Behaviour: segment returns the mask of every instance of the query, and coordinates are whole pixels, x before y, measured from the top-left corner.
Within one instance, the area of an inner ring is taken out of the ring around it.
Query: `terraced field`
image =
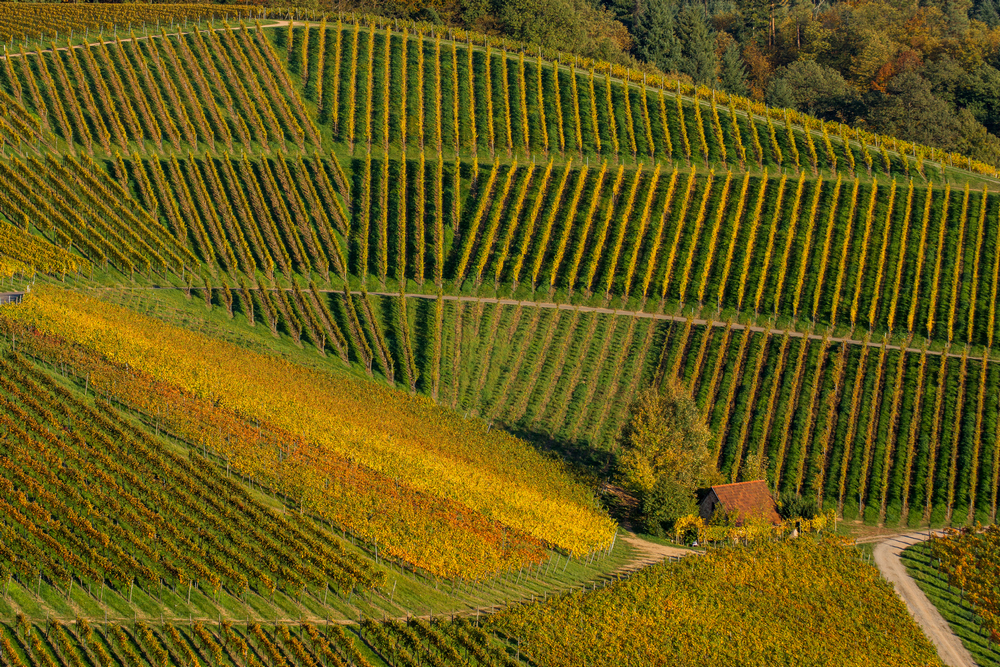
[[[0,69],[0,272],[5,290],[33,288],[21,306],[1,307],[3,478],[8,483],[2,615],[25,615],[0,633],[0,664],[142,664],[378,664],[520,664],[517,636],[503,641],[461,622],[368,623],[340,633],[324,622],[432,615],[544,594],[615,570],[628,556],[588,483],[609,478],[631,401],[639,391],[677,377],[689,388],[710,425],[719,471],[734,481],[748,455],[767,455],[774,489],[812,495],[845,518],[906,527],[995,521],[1000,470],[996,303],[1000,274],[998,174],[990,165],[655,76],[484,36],[371,17],[291,15],[233,6],[150,6],[95,10],[1,5],[19,48],[7,50]],[[113,618],[90,627],[69,621],[110,612]]]

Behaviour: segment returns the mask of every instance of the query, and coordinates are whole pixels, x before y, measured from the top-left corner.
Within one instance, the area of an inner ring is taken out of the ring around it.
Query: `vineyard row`
[[[38,40],[58,35],[69,36],[75,32],[78,36],[88,36],[90,31],[113,30],[117,27],[136,25],[208,20],[229,17],[235,17],[248,11],[248,6],[221,6],[217,4],[113,4],[104,4],[92,6],[60,5],[45,3],[9,3],[0,4],[0,42],[13,44],[14,40]]]
[[[279,273],[328,280],[350,274],[387,280],[479,285],[483,282],[618,297],[622,306],[640,308],[650,300],[786,316],[825,325],[860,326],[874,332],[909,332],[935,340],[991,347],[995,334],[1000,200],[983,192],[887,183],[707,173],[601,167],[497,164],[476,174],[471,165],[356,159],[349,178],[336,159],[316,155],[307,159],[114,161],[112,179],[86,157],[0,162],[0,210],[16,226],[26,219],[59,246],[75,246],[92,264],[110,263],[123,271],[182,270],[204,263],[220,267],[245,289]],[[190,285],[203,288],[205,279],[186,274]]]
[[[985,358],[941,356],[890,349],[886,346],[859,346],[720,327],[703,327],[673,323],[666,334],[657,372],[660,378],[676,376],[684,381],[708,417],[720,470],[738,480],[741,463],[751,454],[769,457],[771,481],[778,490],[814,494],[829,507],[856,513],[861,504],[866,520],[899,521],[914,527],[929,520],[936,522],[994,521],[997,508],[997,492],[1000,487],[1000,447],[996,447],[1000,394],[996,389],[1000,366]]]
[[[861,326],[876,332],[907,332],[949,342],[991,346],[997,327],[995,302],[1000,274],[1000,200],[983,192],[892,183],[778,177],[636,169],[542,165],[495,165],[488,170],[448,170],[418,162],[367,162],[355,165],[355,223],[351,228],[349,261],[353,274],[416,280],[439,275],[454,286],[530,284],[531,288],[616,296],[624,306],[639,308],[650,300],[793,317],[823,325]]]
[[[659,75],[652,75],[603,62],[459,30],[448,30],[445,52],[451,50],[451,68],[454,76],[452,96],[456,113],[459,101],[459,58],[456,44],[464,41],[465,68],[484,77],[467,85],[468,143],[474,152],[478,147],[515,149],[516,144],[511,107],[517,108],[520,93],[521,128],[526,150],[585,150],[583,128],[588,109],[586,102],[589,93],[591,127],[596,129],[600,103],[605,102],[612,122],[606,137],[594,138],[592,149],[613,148],[615,153],[656,158],[674,153],[690,161],[692,155],[731,163],[753,161],[817,170],[824,159],[831,170],[840,167],[849,171],[898,168],[899,174],[925,174],[925,161],[935,160],[941,173],[948,166],[995,176],[995,168],[963,156],[876,135],[835,122],[826,122],[786,109],[771,109],[758,102],[713,91]],[[376,62],[388,69],[395,50],[387,39],[380,53],[385,63],[376,55],[375,32],[394,33],[401,43],[398,60],[408,66],[393,72],[393,85],[386,74],[380,88],[387,100],[394,85],[408,91],[411,54],[416,50],[416,90],[427,92],[428,73],[424,65],[429,42],[434,41],[436,61],[432,102],[441,100],[441,42],[444,35],[437,26],[402,22],[381,17],[340,14],[333,38],[328,33],[329,17],[305,10],[275,10],[195,5],[163,8],[105,8],[99,11],[10,4],[4,8],[7,33],[0,33],[13,49],[15,36],[25,40],[20,48],[27,48],[28,32],[33,39],[57,38],[81,29],[88,35],[91,26],[115,32],[135,26],[147,33],[155,20],[157,30],[169,19],[174,32],[177,20],[198,20],[195,32],[202,32],[201,21],[228,17],[265,19],[269,14],[290,20],[285,28],[274,29],[274,40],[285,48],[289,64],[298,70],[322,113],[324,109],[324,91],[332,88],[325,81],[329,64],[340,78],[348,61],[351,84],[367,83],[367,115],[363,121],[369,143],[372,139],[372,95]],[[594,83],[582,87],[577,71],[641,91],[637,106],[631,92],[621,94],[622,100],[615,100],[609,88],[601,102]],[[680,137],[670,136],[661,91],[677,99]],[[503,55],[502,70],[514,70],[513,61],[518,58],[518,76],[496,76],[490,50]],[[267,63],[286,88],[285,93],[294,96],[289,79],[277,60]],[[696,132],[690,133],[684,121],[685,96],[693,102],[686,115],[696,117]],[[541,126],[530,131],[527,108],[534,101],[540,106],[535,112]],[[424,96],[420,95],[418,126],[421,148],[424,142]],[[368,72],[362,55],[357,52],[359,31],[366,32]],[[340,83],[337,79],[332,108],[335,123],[340,114]],[[295,20],[308,17],[318,23],[318,28],[295,27]],[[664,121],[662,140],[655,136],[654,123],[657,112]],[[353,145],[355,107],[347,115],[352,119],[349,140]],[[532,131],[541,136],[541,149],[532,146]],[[839,158],[832,147],[840,140],[846,147]],[[748,126],[741,129],[735,109],[745,116]],[[535,99],[528,100],[528,84],[536,86]],[[477,70],[475,50],[486,52]],[[650,92],[661,99],[651,101],[662,108],[650,110]],[[423,44],[419,49],[408,45],[411,36]],[[532,59],[537,64],[534,82],[529,72]],[[353,87],[347,92],[352,103],[357,99]],[[498,113],[506,119],[504,128],[496,119]],[[787,134],[788,145],[781,147],[782,134]],[[382,114],[387,133],[389,112]],[[460,118],[454,116],[457,140]],[[94,80],[95,89],[107,84]],[[727,123],[732,126],[727,145]],[[541,71],[547,68],[553,71],[549,77]],[[568,90],[560,79],[569,78]],[[245,82],[255,87],[252,75]],[[401,137],[407,135],[403,119]],[[481,119],[477,134],[475,116]]]
[[[859,494],[868,519],[906,522],[988,520],[995,517],[1000,470],[1000,447],[995,446],[1000,408],[1000,367],[988,357],[972,357],[964,347],[949,348],[948,355],[902,350],[867,337],[864,346],[772,332],[762,333],[720,324],[706,326],[562,309],[364,295],[380,316],[363,325],[367,341],[383,340],[396,367],[411,367],[410,386],[453,408],[474,412],[524,433],[540,432],[578,449],[582,457],[613,447],[636,390],[651,379],[678,376],[691,389],[716,436],[716,457],[723,473],[738,480],[740,463],[754,453],[771,459],[771,477],[780,489],[815,494],[835,508],[857,511]]]
[[[575,448],[581,457],[616,447],[616,438],[637,389],[653,377],[680,376],[705,412],[716,439],[716,458],[725,475],[738,480],[740,463],[751,453],[771,459],[771,478],[779,489],[815,494],[834,508],[857,511],[859,494],[867,519],[909,522],[984,520],[995,518],[1000,470],[998,430],[1000,366],[955,347],[949,356],[893,349],[886,344],[860,346],[788,335],[678,322],[665,323],[628,317],[519,306],[418,299],[412,306],[414,331],[400,332],[401,298],[379,298],[388,323],[383,334],[402,365],[407,354],[427,363],[416,385],[440,402],[502,422],[523,433],[541,432]],[[424,343],[408,353],[401,344],[407,337]]]
[[[29,54],[19,47],[18,58],[5,58],[0,69],[0,89],[12,100],[36,113],[43,128],[61,139],[70,153],[83,149],[87,154],[157,150],[162,152],[166,144],[177,153],[205,148],[234,151],[237,146],[250,151],[285,150],[290,143],[302,150],[321,145],[320,132],[269,41],[260,30],[241,26],[237,29],[179,32],[168,35],[165,28],[152,38],[115,39],[90,45],[61,48],[54,42]],[[9,143],[18,149],[29,136],[15,134]]]
[[[337,540],[303,519],[280,517],[251,498],[243,486],[194,455],[188,463],[149,435],[126,422],[108,404],[85,405],[44,373],[16,356],[2,361],[3,374],[0,394],[5,461],[0,482],[4,487],[4,557],[0,569],[0,580],[16,577],[23,587],[34,588],[35,579],[43,576],[69,596],[75,582],[103,600],[105,583],[131,600],[134,586],[140,586],[149,597],[159,598],[167,588],[188,590],[195,584],[205,594],[219,595],[221,587],[238,599],[250,592],[272,598],[277,588],[294,597],[309,589],[319,597],[330,590],[343,595],[381,585],[385,576],[363,560],[347,554]],[[280,539],[262,530],[267,525],[281,526]]]
[[[337,140],[381,148],[414,146],[452,155],[531,155],[626,156],[646,160],[786,167],[816,174],[821,170],[925,176],[923,159],[914,161],[885,149],[852,142],[845,133],[830,135],[824,125],[821,135],[796,124],[787,113],[780,120],[760,119],[750,101],[720,103],[715,95],[697,88],[690,101],[679,92],[623,83],[608,72],[578,70],[572,60],[569,65],[486,46],[482,48],[436,37],[432,39],[402,31],[363,29],[359,23],[328,28],[325,21],[318,27],[274,30],[275,39],[284,50],[289,70],[299,78],[305,97],[316,104],[320,122],[331,127]]]
[[[75,623],[48,622],[36,625],[20,615],[13,624],[0,626],[0,661],[7,667],[80,667],[93,664],[127,664],[136,667],[179,667],[197,665],[216,667],[293,667],[324,664],[345,667],[414,667],[425,664],[447,667],[516,667],[522,663],[491,635],[469,620],[388,622],[365,621],[360,627],[346,628],[338,624],[317,625],[310,623],[273,625],[194,622],[190,624],[153,623],[142,621],[126,624],[98,623],[79,618]]]

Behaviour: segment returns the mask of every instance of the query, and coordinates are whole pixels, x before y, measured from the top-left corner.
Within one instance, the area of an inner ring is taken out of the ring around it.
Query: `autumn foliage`
[[[610,544],[615,525],[596,508],[594,499],[562,469],[511,436],[437,407],[429,399],[412,397],[369,382],[326,375],[169,326],[73,292],[46,288],[15,310],[4,313],[4,328],[22,331],[22,345],[56,361],[85,368],[92,356],[101,361],[91,368],[95,387],[155,418],[154,407],[161,405],[176,419],[176,428],[196,442],[208,439],[216,452],[249,476],[264,475],[273,479],[284,494],[309,508],[345,522],[351,530],[395,549],[398,557],[445,576],[486,577],[541,557],[541,545],[560,547],[579,556]],[[235,437],[213,437],[210,430],[224,427]],[[383,493],[397,512],[381,511]],[[246,423],[262,424],[257,434]],[[206,402],[223,411],[207,410]],[[58,338],[70,344],[51,344]]]
[[[705,556],[652,566],[626,581],[591,592],[576,592],[538,604],[511,607],[494,618],[493,627],[502,634],[520,641],[521,653],[543,667],[622,664],[812,664],[921,666],[938,664],[935,648],[924,636],[892,589],[873,566],[864,564],[853,549],[834,540],[801,539],[714,551]]]

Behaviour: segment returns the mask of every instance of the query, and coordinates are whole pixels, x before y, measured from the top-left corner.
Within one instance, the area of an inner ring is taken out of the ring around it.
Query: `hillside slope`
[[[248,25],[240,7],[235,23],[155,24],[156,11],[99,43],[7,52],[0,71],[0,279],[29,293],[22,304],[0,307],[5,355],[0,363],[0,430],[4,435],[6,585],[0,603],[0,665],[517,664],[602,655],[588,628],[613,636],[622,594],[663,604],[649,582],[666,569],[599,592],[506,611],[500,638],[474,625],[409,618],[479,608],[590,584],[628,559],[591,487],[613,475],[619,434],[637,391],[679,377],[707,416],[720,473],[735,481],[748,455],[767,455],[774,489],[812,495],[844,517],[908,525],[994,521],[1000,484],[995,309],[1000,263],[996,173],[975,162],[598,63],[376,18]],[[824,623],[815,600],[836,603],[849,627],[889,622],[904,627],[907,646],[886,648],[879,632],[865,636],[857,660],[933,661],[867,568],[837,546],[806,543],[718,553],[679,569],[690,573],[717,561],[753,579],[746,558],[761,557],[805,593],[731,604],[759,615],[788,607],[804,630],[780,636],[804,656],[853,645]],[[861,584],[887,617],[873,619],[818,567],[809,583],[795,580],[819,554],[842,579]],[[608,623],[571,625],[555,650],[547,628],[580,601]],[[674,656],[672,647],[635,645],[635,634],[615,638],[632,655]],[[367,621],[341,634],[328,618]]]
[[[653,566],[626,583],[593,592],[579,592],[549,602],[509,609],[495,618],[491,626],[507,636],[520,638],[520,650],[540,666],[606,664],[624,659],[625,664],[659,664],[698,665],[716,661],[738,664],[784,665],[822,663],[832,659],[843,665],[940,665],[933,647],[922,634],[890,587],[873,567],[862,564],[853,550],[829,541],[802,540],[717,551],[705,557]]]
[[[33,134],[38,151],[16,151],[0,163],[4,216],[89,259],[86,276],[107,285],[119,271],[134,279],[198,290],[220,305],[404,388],[471,410],[591,462],[606,462],[631,397],[642,385],[680,371],[693,385],[716,433],[721,471],[735,478],[747,453],[768,454],[778,487],[815,493],[837,508],[878,521],[961,521],[994,517],[998,468],[992,440],[997,402],[989,378],[998,279],[997,200],[980,176],[856,143],[861,136],[824,136],[802,118],[761,116],[756,109],[631,83],[624,71],[588,70],[492,48],[373,25],[328,24],[186,32],[26,57],[39,67],[7,67],[8,100],[9,125]],[[373,292],[463,295],[610,308],[611,314],[561,312],[551,319],[532,307],[377,297]],[[482,345],[474,339],[483,329],[517,344]],[[687,317],[721,325],[693,333]],[[55,87],[59,76],[83,86]],[[943,347],[951,362],[934,364]],[[744,337],[743,325],[762,329]]]
[[[479,422],[466,422],[424,400],[414,399],[367,382],[332,378],[195,334],[184,332],[69,291],[37,290],[24,304],[3,314],[6,329],[22,338],[21,348],[55,363],[67,363],[89,378],[95,388],[175,427],[190,441],[202,443],[244,475],[277,490],[301,507],[310,509],[382,547],[386,555],[414,563],[438,576],[483,579],[542,560],[545,546],[561,547],[575,557],[608,548],[614,535],[614,524],[597,510],[588,492],[552,463],[501,431],[490,432]],[[198,420],[185,396],[228,413],[229,424],[210,413]],[[221,430],[213,437],[203,431],[214,426]]]

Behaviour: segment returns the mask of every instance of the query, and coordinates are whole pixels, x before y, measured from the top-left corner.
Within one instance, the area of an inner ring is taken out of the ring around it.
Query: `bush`
[[[816,516],[820,513],[820,509],[815,498],[811,496],[804,497],[797,493],[789,491],[781,494],[777,507],[779,515],[785,520],[803,518],[810,519]]]
[[[631,39],[626,28],[607,12],[597,9],[585,0],[547,0],[540,2],[533,0],[493,0],[489,9],[489,18],[493,20],[492,27],[509,37],[553,49],[572,52],[591,57],[605,58],[617,62],[625,62],[629,60],[624,52],[631,48]],[[482,16],[478,22],[484,21],[488,16]]]
[[[695,497],[691,490],[673,480],[667,479],[663,479],[650,491],[644,494],[641,503],[642,520],[645,532],[659,537],[664,537],[677,520],[696,511]]]

